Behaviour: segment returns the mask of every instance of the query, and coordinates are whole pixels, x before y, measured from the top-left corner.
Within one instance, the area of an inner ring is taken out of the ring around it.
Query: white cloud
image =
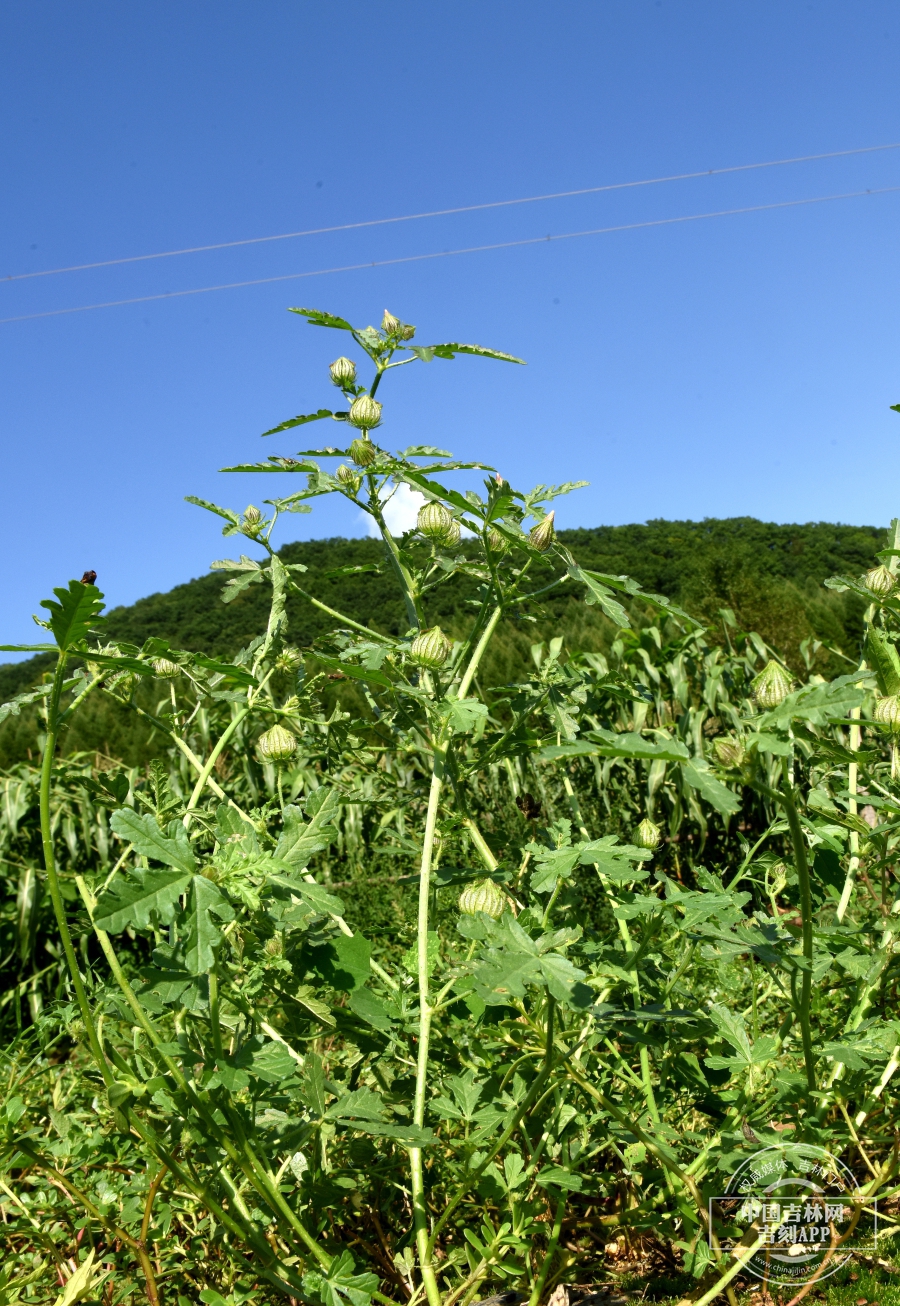
[[[426,499],[420,492],[413,490],[405,483],[401,483],[383,509],[383,513],[387,526],[393,535],[401,535],[415,526],[419,509],[425,504]],[[367,524],[368,534],[377,538],[379,534],[377,525],[368,514],[361,514]]]

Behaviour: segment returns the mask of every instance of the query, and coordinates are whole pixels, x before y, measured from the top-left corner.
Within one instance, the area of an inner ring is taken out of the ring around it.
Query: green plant
[[[90,1171],[89,1149],[53,1151],[36,1093],[8,1092],[6,1167],[19,1186],[40,1174],[82,1209],[83,1227],[131,1252],[155,1304],[161,1273],[152,1253],[156,1200],[169,1183],[183,1205],[171,1220],[209,1224],[216,1286],[237,1301],[251,1285],[329,1305],[427,1298],[431,1306],[469,1302],[487,1281],[523,1288],[534,1306],[567,1271],[580,1224],[677,1250],[708,1301],[740,1271],[708,1228],[708,1198],[747,1152],[791,1129],[865,1169],[865,1191],[893,1198],[897,1151],[883,1108],[900,1061],[900,1027],[886,1007],[895,982],[893,853],[899,814],[894,735],[860,724],[874,699],[900,691],[900,602],[884,579],[835,582],[869,604],[865,664],[829,681],[815,674],[795,691],[761,639],[726,622],[727,646],[713,645],[685,612],[627,579],[584,568],[555,533],[551,504],[575,484],[519,492],[489,469],[422,445],[392,455],[371,437],[389,429],[390,411],[374,398],[388,370],[466,353],[518,362],[475,345],[414,346],[414,329],[387,314],[379,331],[311,310],[296,310],[314,325],[346,332],[374,372],[367,387],[343,358],[330,369],[349,406],[289,419],[267,435],[330,419],[354,427],[352,441],[225,470],[305,477],[302,489],[237,512],[198,500],[261,555],[221,561],[227,603],[253,585],[268,588],[267,626],[232,660],[177,649],[158,637],[136,646],[105,638],[100,590],[77,580],[45,602],[57,670],[33,694],[47,725],[38,789],[43,864],[72,1005],[31,1012],[46,1064],[55,1038],[74,1038],[101,1123],[103,1169]],[[341,494],[375,521],[408,621],[396,635],[370,629],[316,595],[316,575],[280,557],[271,538],[280,517],[325,494]],[[546,598],[567,586],[601,611],[617,632],[607,651],[565,655],[561,638],[532,647],[532,673],[488,689],[479,676],[498,631],[539,618]],[[58,741],[76,712],[95,694],[109,695],[150,725],[168,753],[145,774],[57,760]],[[473,596],[469,623],[449,640],[430,615],[443,590],[461,582]],[[331,625],[306,653],[289,643],[288,596],[313,605]],[[426,498],[417,528],[395,539],[383,508],[402,483]],[[143,1191],[104,1200],[97,1185],[117,1163]],[[448,473],[489,472],[481,492],[451,488]],[[368,930],[373,890],[392,927]],[[59,846],[60,813],[69,812],[74,836]],[[895,573],[897,531],[881,561]]]

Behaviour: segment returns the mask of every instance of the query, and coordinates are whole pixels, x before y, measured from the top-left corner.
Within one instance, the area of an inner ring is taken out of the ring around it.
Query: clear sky
[[[419,327],[419,341],[472,340],[525,357],[527,369],[473,359],[410,366],[385,383],[384,444],[426,441],[495,463],[517,485],[585,478],[591,487],[561,503],[560,526],[750,514],[771,520],[885,523],[900,512],[897,319],[899,192],[396,265],[2,324],[2,640],[40,638],[29,617],[50,587],[93,567],[111,604],[125,602],[201,573],[226,550],[214,520],[182,501],[190,492],[240,508],[274,490],[274,478],[218,477],[218,466],[305,447],[296,434],[258,439],[276,421],[335,401],[326,370],[344,342],[284,311],[289,304],[313,304],[360,322],[378,322],[385,306]],[[774,0],[518,0],[387,6],[302,0],[82,3],[11,0],[1,11],[0,276],[192,246],[900,141],[900,11],[895,3]],[[0,318],[458,248],[900,185],[900,149],[428,219],[0,284]],[[281,539],[364,532],[352,512],[324,505],[291,520]],[[324,444],[341,428],[308,427]]]

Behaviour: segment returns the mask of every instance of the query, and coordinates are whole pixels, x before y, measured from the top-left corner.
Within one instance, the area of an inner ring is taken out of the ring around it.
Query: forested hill
[[[642,524],[562,531],[561,537],[583,565],[599,571],[633,576],[643,587],[663,594],[716,625],[718,608],[732,607],[741,626],[758,630],[790,657],[796,657],[800,641],[811,633],[849,651],[855,644],[859,619],[858,604],[821,587],[824,580],[834,573],[858,574],[870,565],[875,548],[883,547],[884,533],[876,527],[825,524],[777,525],[747,517],[696,522],[657,520]],[[253,585],[228,606],[219,599],[225,576],[216,572],[109,612],[109,636],[140,644],[149,634],[168,638],[174,646],[223,653],[234,652],[265,627],[267,589]],[[280,554],[285,561],[304,563],[308,569],[307,588],[324,602],[362,622],[389,632],[404,629],[406,620],[389,571],[347,573],[344,569],[381,563],[384,555],[378,540],[337,538],[287,545]],[[464,619],[471,586],[455,581],[436,593],[429,614],[450,630]],[[325,614],[298,599],[290,609],[291,639],[308,646],[331,622]],[[43,667],[41,658],[0,667],[0,702],[7,699],[35,680]],[[548,605],[548,616],[565,627],[576,644],[587,614],[563,592]]]

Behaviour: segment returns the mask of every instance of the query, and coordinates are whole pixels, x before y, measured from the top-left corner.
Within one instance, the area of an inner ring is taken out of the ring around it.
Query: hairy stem
[[[787,817],[799,883],[802,930],[802,949],[804,960],[798,1016],[800,1021],[807,1083],[811,1103],[816,1089],[815,1066],[810,1019],[813,948],[813,926],[810,875],[806,844],[804,840],[789,771],[787,758],[782,758],[782,773],[783,785],[779,795]]]
[[[859,833],[851,828],[849,836],[850,858],[847,872],[836,914],[838,922],[842,921],[854,889],[856,872],[859,865]],[[847,809],[851,815],[856,816],[858,809],[857,795],[858,791],[858,763],[854,761],[848,764],[848,788],[850,796]],[[859,724],[850,726],[849,739],[850,750],[854,753],[858,752],[861,739],[861,728]],[[851,708],[850,715],[857,723],[860,719],[861,707]]]
[[[445,769],[446,745],[441,739],[435,742],[433,771],[427,811],[420,870],[417,931],[418,936],[419,1036],[413,1122],[420,1129],[424,1124],[429,1050],[432,1014],[429,989],[428,936],[431,871],[437,816]],[[414,1226],[421,1273],[430,1306],[440,1306],[441,1294],[431,1260],[424,1182],[422,1148],[414,1147],[409,1149]]]

